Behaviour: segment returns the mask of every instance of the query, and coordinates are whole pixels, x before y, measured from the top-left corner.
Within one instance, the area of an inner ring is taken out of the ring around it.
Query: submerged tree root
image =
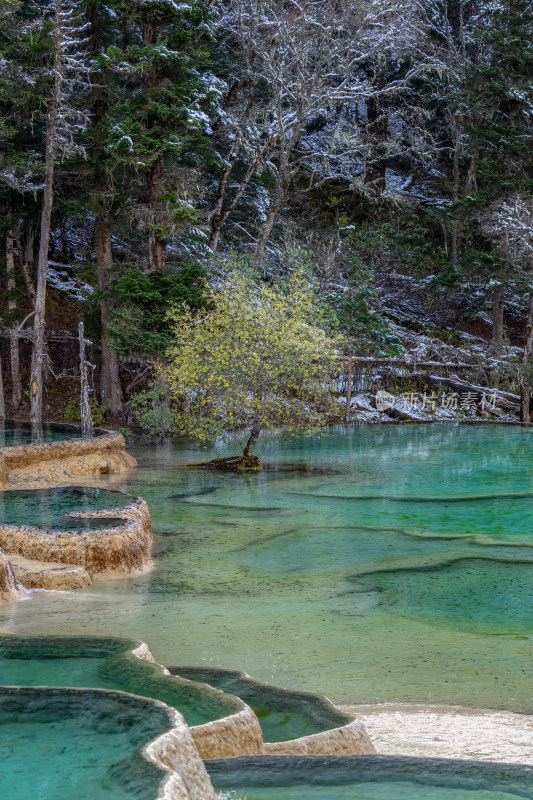
[[[241,455],[215,459],[207,462],[190,463],[182,465],[176,465],[180,468],[191,468],[213,470],[258,470],[262,469],[257,456],[248,456]]]

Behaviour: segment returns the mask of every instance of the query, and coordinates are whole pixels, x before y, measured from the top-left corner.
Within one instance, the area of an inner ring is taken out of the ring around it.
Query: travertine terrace
[[[60,485],[74,482],[82,477],[120,472],[128,469],[136,464],[135,459],[126,451],[125,440],[120,432],[96,431],[97,435],[89,439],[77,438],[73,429],[73,438],[58,441],[36,442],[4,447],[0,447],[0,490],[23,488],[29,489]]]
[[[192,726],[190,730],[200,756],[204,759],[259,755],[325,755],[372,754],[376,751],[363,725],[350,714],[341,714],[326,698],[308,693],[283,690],[256,682],[242,673],[234,673],[242,676],[243,680],[260,688],[265,696],[284,694],[288,703],[297,704],[302,707],[315,706],[315,711],[324,716],[324,720],[331,718],[331,727],[316,734],[278,742],[264,742],[262,731],[258,718],[250,706],[237,695],[233,698],[241,705],[235,713],[202,725]],[[147,646],[144,644],[133,652],[141,659],[155,662]],[[170,671],[161,667],[167,673],[183,679],[190,677],[187,669],[174,668]],[[205,680],[209,687],[209,679],[199,674],[197,680]]]
[[[6,555],[1,549],[0,552],[0,602],[18,600],[26,594],[16,578],[12,561]]]
[[[27,588],[56,589],[77,589],[90,584],[95,577],[113,577],[142,572],[151,567],[150,548],[152,541],[150,517],[148,506],[142,498],[136,498],[133,502],[123,507],[110,510],[87,512],[71,512],[73,530],[49,530],[27,525],[0,524],[0,545],[17,581]],[[75,530],[75,518],[121,519],[124,523],[117,526],[92,530]],[[0,595],[0,599],[9,600],[18,599],[18,595],[6,588]],[[4,584],[9,585],[8,569],[6,565]]]
[[[150,515],[146,502],[139,497],[129,504],[125,496],[125,506],[111,510],[68,513],[73,519],[72,530],[50,530],[32,525],[10,524],[9,518],[0,524],[0,547],[3,553],[0,563],[0,601],[17,600],[28,589],[46,589],[67,590],[80,589],[90,584],[95,576],[111,577],[144,571],[151,566],[150,549],[152,541]],[[135,465],[137,461],[126,451],[124,437],[119,433],[99,430],[89,439],[79,438],[79,428],[56,425],[62,439],[18,444],[0,447],[0,490],[33,489],[71,484],[82,477],[123,471]],[[103,518],[124,520],[122,524],[91,530],[77,530],[75,518]],[[63,438],[71,432],[73,438]]]

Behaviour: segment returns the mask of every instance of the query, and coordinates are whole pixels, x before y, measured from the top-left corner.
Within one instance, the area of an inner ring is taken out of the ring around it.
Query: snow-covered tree
[[[30,420],[37,434],[42,422],[43,381],[44,360],[46,348],[45,331],[46,294],[51,217],[54,195],[54,176],[57,162],[85,152],[79,138],[87,126],[87,116],[81,101],[88,88],[87,27],[78,4],[54,0],[40,9],[44,17],[43,25],[49,29],[53,45],[49,61],[43,68],[48,84],[41,110],[45,118],[45,144],[44,175],[36,290],[33,324],[33,344],[30,385]]]
[[[91,143],[81,204],[94,218],[94,239],[101,331],[100,393],[102,402],[113,415],[121,412],[123,401],[116,341],[110,335],[115,313],[121,317],[126,308],[117,308],[124,300],[118,285],[121,279],[113,238],[126,227],[135,234],[136,256],[131,267],[158,281],[157,272],[165,272],[170,246],[174,264],[178,253],[178,236],[195,233],[195,193],[202,154],[209,149],[210,113],[219,96],[218,81],[209,69],[207,45],[211,39],[210,8],[204,0],[176,4],[171,0],[98,1],[90,5],[92,70],[92,90],[90,98],[92,121],[88,134]],[[150,285],[150,281],[137,276],[131,282]],[[139,301],[141,292],[127,298],[127,303]]]
[[[525,271],[530,294],[522,357],[521,380],[521,420],[530,423],[531,370],[530,362],[533,351],[533,199],[516,194],[494,203],[484,216],[483,220],[485,231],[493,241],[508,269]]]
[[[494,203],[483,217],[484,227],[487,233],[495,243],[502,256],[507,262],[533,270],[533,199],[516,194]]]
[[[219,127],[230,151],[223,159],[216,200],[211,219],[210,248],[216,249],[222,225],[234,210],[255,175],[267,173],[272,191],[264,209],[255,251],[259,256],[264,252],[277,214],[291,191],[306,192],[326,182],[341,180],[351,184],[364,181],[366,171],[370,172],[378,129],[382,140],[389,140],[380,154],[381,160],[397,151],[397,143],[406,137],[406,130],[393,120],[386,103],[412,89],[413,79],[441,63],[434,47],[429,45],[431,25],[422,2],[375,0],[360,4],[345,0],[305,0],[301,3],[272,0],[229,0],[219,25],[224,26],[242,59],[241,69],[229,91],[226,112]],[[382,72],[387,72],[387,80],[380,80]]]

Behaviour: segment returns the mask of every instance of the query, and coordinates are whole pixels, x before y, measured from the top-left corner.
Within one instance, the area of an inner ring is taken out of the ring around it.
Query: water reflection
[[[104,476],[92,483],[102,487],[125,489],[148,499],[152,515],[156,569],[147,575],[95,585],[75,596],[39,595],[12,610],[0,609],[0,625],[21,632],[80,632],[143,638],[161,663],[213,665],[242,669],[260,680],[323,693],[340,702],[411,701],[443,702],[533,711],[528,670],[533,651],[529,611],[533,606],[533,581],[529,581],[533,551],[533,441],[530,430],[500,426],[397,426],[387,429],[372,427],[332,431],[323,437],[286,440],[278,436],[263,440],[259,452],[265,460],[283,464],[315,465],[317,471],[269,471],[241,475],[179,470],[176,465],[234,452],[236,446],[199,451],[186,442],[133,448],[140,467],[120,475]]]

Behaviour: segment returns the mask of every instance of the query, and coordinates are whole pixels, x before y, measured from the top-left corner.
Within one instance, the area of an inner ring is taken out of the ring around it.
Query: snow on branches
[[[378,127],[390,138],[380,160],[405,148],[408,130],[392,107],[393,99],[412,95],[412,80],[432,70],[442,70],[445,64],[430,37],[434,30],[423,3],[410,0],[372,0],[362,6],[349,0],[228,0],[218,23],[241,55],[240,75],[230,90],[220,126],[229,146],[212,219],[211,248],[216,249],[220,228],[239,201],[256,174],[266,170],[273,178],[272,200],[256,245],[261,254],[269,237],[274,218],[298,179],[297,192],[306,192],[325,182],[341,179],[349,184],[364,183],[367,166],[374,156],[372,131]],[[238,159],[248,164],[237,185],[229,178]],[[414,134],[413,143],[424,148],[427,144]]]
[[[495,202],[485,214],[482,221],[485,232],[496,244],[502,256],[506,261],[519,262],[526,262],[530,269],[533,265],[533,198],[526,198],[518,194],[516,194]]]
[[[48,106],[48,114],[52,113],[56,114],[54,145],[56,156],[66,158],[77,154],[84,155],[85,151],[80,139],[88,124],[89,114],[83,107],[83,95],[87,93],[90,87],[89,78],[90,64],[88,54],[88,45],[89,23],[84,20],[82,10],[78,4],[59,0],[53,0],[42,7],[43,16],[50,19],[54,48],[53,62],[49,68],[49,73],[54,82],[54,88]]]

